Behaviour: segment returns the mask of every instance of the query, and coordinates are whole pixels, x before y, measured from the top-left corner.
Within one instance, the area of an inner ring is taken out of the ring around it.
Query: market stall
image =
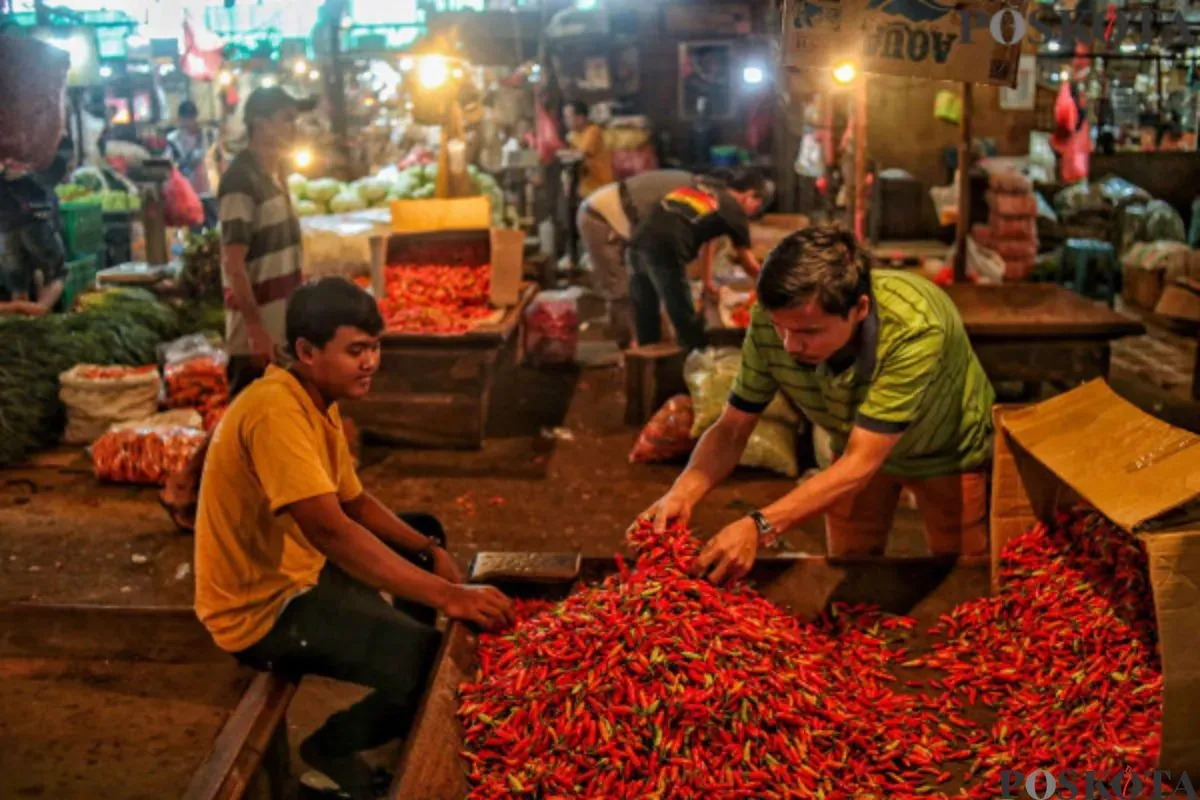
[[[433,221],[444,208],[458,220],[469,219],[471,211],[460,207],[464,202],[486,210],[486,204],[470,199],[455,201],[416,201],[417,206],[396,205],[396,226],[423,210],[431,215],[428,227],[421,225],[416,232],[392,233],[369,279],[385,317],[380,369],[369,396],[347,406],[347,412],[364,431],[391,441],[434,447],[480,448],[484,437],[491,389],[499,363],[515,354],[524,313],[537,292],[536,285],[520,282],[523,235],[519,231],[479,228],[449,230]]]

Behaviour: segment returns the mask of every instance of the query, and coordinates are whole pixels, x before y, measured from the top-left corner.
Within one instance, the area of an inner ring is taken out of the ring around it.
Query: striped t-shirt
[[[302,284],[301,259],[301,229],[285,185],[266,171],[252,152],[247,150],[236,157],[221,179],[219,189],[221,235],[223,244],[247,246],[246,269],[264,327],[277,347],[286,343],[285,320],[287,299]],[[236,306],[227,276],[223,274],[224,297],[226,312],[226,342],[230,355],[245,355],[251,352],[244,315]]]
[[[843,452],[854,425],[880,433],[902,433],[882,469],[889,475],[913,478],[935,477],[981,468],[989,458],[992,439],[991,410],[995,394],[971,347],[956,307],[940,288],[920,276],[898,271],[876,270],[871,273],[871,314],[862,322],[854,361],[839,372],[828,363],[813,366],[798,363],[787,353],[767,311],[756,305],[743,347],[741,365],[729,403],[742,410],[756,414],[766,407],[778,390],[783,392],[811,421],[829,431],[835,452]]]

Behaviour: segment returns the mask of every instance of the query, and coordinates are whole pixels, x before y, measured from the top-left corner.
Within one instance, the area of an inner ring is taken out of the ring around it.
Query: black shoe
[[[374,786],[376,780],[375,773],[362,758],[356,755],[346,756],[331,756],[323,752],[310,738],[300,745],[299,754],[301,759],[319,775],[305,777],[311,780],[302,780],[310,791],[318,792],[316,796],[349,798],[351,800],[376,800],[377,795]],[[332,787],[319,780],[319,776],[323,776],[333,785]]]

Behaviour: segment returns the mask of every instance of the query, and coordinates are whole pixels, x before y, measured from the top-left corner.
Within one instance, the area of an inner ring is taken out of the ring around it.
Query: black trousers
[[[252,667],[293,677],[318,675],[370,687],[375,690],[353,706],[333,714],[313,736],[312,743],[329,757],[343,757],[380,746],[407,733],[438,651],[441,636],[434,626],[436,610],[402,601],[389,605],[378,592],[357,580],[331,562],[327,563],[314,588],[290,601],[267,636],[235,657]],[[437,518],[427,514],[401,514],[402,519],[419,532],[445,543],[445,534]],[[433,564],[405,556],[428,571]]]

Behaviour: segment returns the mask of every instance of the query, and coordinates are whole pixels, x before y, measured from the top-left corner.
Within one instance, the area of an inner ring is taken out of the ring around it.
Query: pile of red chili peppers
[[[537,601],[519,603],[519,624],[511,631],[481,637],[477,680],[460,687],[466,758],[475,798],[835,798],[998,797],[1001,768],[1025,771],[1056,765],[1111,771],[1150,768],[1156,759],[1161,686],[1143,555],[1134,541],[1094,516],[1078,515],[1051,532],[1040,527],[1011,542],[1004,568],[1006,586],[1000,594],[959,606],[936,626],[934,650],[910,660],[903,643],[916,621],[863,606],[833,608],[807,623],[771,604],[746,585],[720,588],[689,575],[698,543],[683,529],[659,537],[641,523],[630,534],[639,555],[636,564],[555,604]]]
[[[1041,525],[1008,543],[1001,566],[1002,590],[998,595],[963,604],[944,617],[932,632],[942,637],[931,653],[910,663],[944,670],[946,677],[936,685],[945,693],[931,702],[948,719],[977,702],[994,711],[994,719],[967,773],[972,776],[970,798],[994,798],[1002,769],[1030,772],[1036,768],[1089,770],[1108,776],[1128,768],[1140,776],[1155,766],[1159,752],[1162,702],[1162,675],[1146,556],[1141,544],[1095,513],[1061,514],[1053,528]]]
[[[492,313],[489,305],[491,265],[474,266],[419,264],[402,264],[385,267],[386,294],[378,301],[388,331],[453,334],[467,331],[479,320],[487,317]]]

